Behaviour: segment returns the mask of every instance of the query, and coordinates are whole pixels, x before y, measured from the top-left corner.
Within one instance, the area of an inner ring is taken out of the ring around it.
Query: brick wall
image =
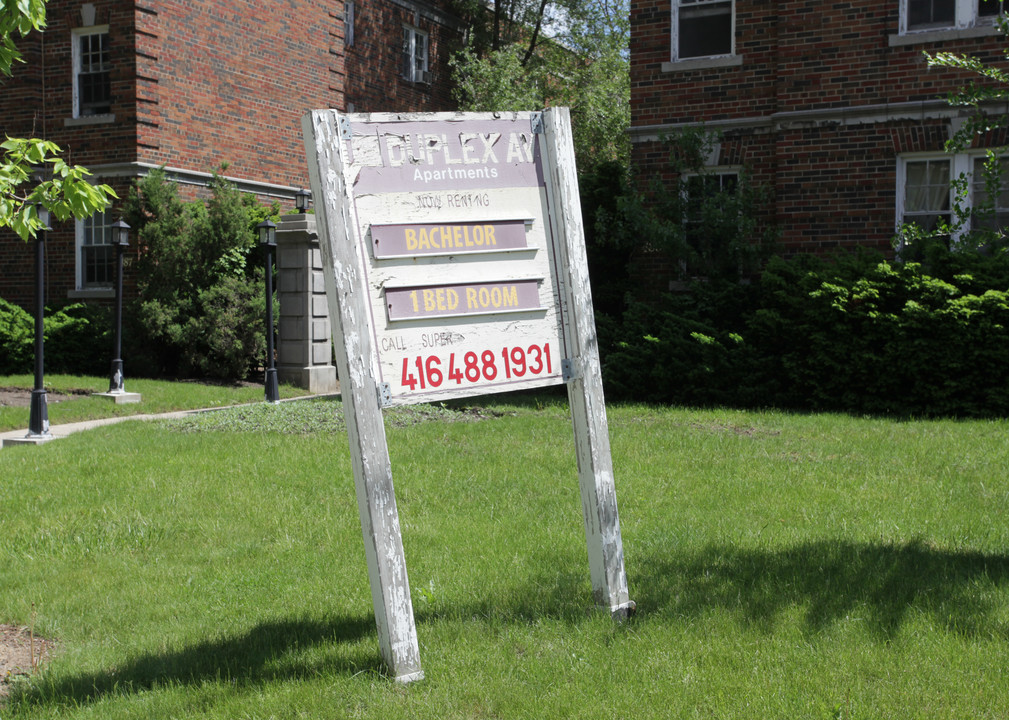
[[[354,46],[345,48],[344,0],[93,0],[94,25],[109,25],[112,101],[109,117],[72,120],[72,30],[83,25],[81,1],[49,0],[47,30],[18,42],[26,60],[0,94],[0,134],[47,137],[62,146],[70,162],[96,169],[96,180],[112,184],[123,198],[132,178],[147,165],[182,169],[194,184],[227,162],[226,175],[285,196],[308,183],[301,128],[301,116],[313,109],[332,107],[346,111],[351,102],[357,111],[440,111],[452,109],[447,58],[461,31],[453,17],[444,12],[447,1],[413,3],[409,0],[357,1]],[[25,244],[8,232],[0,232],[0,296],[28,307],[33,301],[33,272],[24,273]],[[75,286],[73,222],[56,226],[48,241],[49,295],[53,301],[65,300]],[[411,83],[401,78],[402,27],[406,23],[430,33],[431,84]],[[188,199],[199,195],[199,185],[186,185],[181,194]]]
[[[1001,60],[1004,38],[980,33],[939,42],[891,42],[898,32],[899,1],[852,0],[827,4],[810,0],[737,0],[735,44],[742,61],[739,65],[681,70],[670,64],[671,8],[669,0],[633,0],[631,54],[633,160],[638,178],[674,180],[666,161],[668,152],[655,137],[687,125],[714,128],[723,134],[720,164],[747,166],[756,181],[774,189],[774,198],[765,215],[779,226],[784,253],[821,252],[860,245],[890,251],[895,224],[898,155],[910,152],[941,152],[951,128],[943,98],[971,78],[964,72],[928,69],[922,50],[966,52],[989,62]]]

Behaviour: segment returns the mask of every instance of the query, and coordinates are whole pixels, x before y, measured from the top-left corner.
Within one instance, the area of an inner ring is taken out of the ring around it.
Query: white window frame
[[[114,247],[111,243],[112,235],[111,227],[114,220],[110,211],[99,211],[88,218],[75,221],[75,260],[76,288],[81,291],[92,290],[107,290],[113,287],[116,278],[112,277],[106,282],[88,282],[86,276],[87,270],[85,258],[85,247],[107,246],[114,251]],[[97,220],[97,227],[103,229],[102,236],[109,242],[91,243],[87,242],[89,226],[94,227]]]
[[[428,32],[411,25],[403,25],[403,42],[401,75],[405,80],[416,83],[430,84],[430,36]],[[418,43],[423,40],[423,52],[418,55]]]
[[[962,176],[966,178],[968,183],[966,196],[958,198],[954,196],[952,186],[949,191],[951,223],[955,221],[955,207],[957,202],[961,203],[965,212],[969,212],[974,206],[977,186],[974,170],[975,161],[985,159],[986,149],[979,149],[974,151],[953,154],[937,153],[918,153],[899,156],[897,172],[895,213],[895,231],[899,232],[905,216],[907,166],[908,162],[927,161],[948,161],[950,165],[950,179],[954,180]],[[958,232],[956,227],[950,241],[954,246],[960,239],[963,233],[970,230],[970,223],[966,223]],[[1002,182],[1009,183],[1009,177],[1004,177]],[[1008,159],[1009,155],[1001,155],[1002,159]],[[1002,209],[1009,211],[1009,207]]]
[[[993,28],[998,16],[981,16],[978,11],[978,0],[955,0],[955,18],[953,24],[947,25],[930,25],[912,28],[910,26],[910,4],[913,0],[900,0],[900,8],[899,31],[901,35],[912,35],[922,33],[930,33],[954,30],[965,30],[973,28]],[[1009,8],[1009,4],[1003,2],[1003,12]]]
[[[673,63],[677,63],[729,58],[735,57],[735,31],[736,25],[735,0],[671,0],[671,11],[672,15],[671,30],[671,59]],[[729,51],[724,53],[714,53],[703,55],[693,55],[686,57],[680,57],[679,51],[680,45],[680,8],[685,5],[694,8],[706,6],[716,6],[729,5],[730,25],[729,36]]]
[[[83,60],[81,56],[80,40],[84,37],[94,35],[103,35],[107,44],[110,39],[108,25],[101,25],[73,29],[71,33],[72,37],[72,118],[91,117],[101,117],[111,113],[111,103],[108,111],[104,113],[94,113],[82,115],[80,106],[79,77],[82,72]],[[104,68],[107,73],[109,68]]]

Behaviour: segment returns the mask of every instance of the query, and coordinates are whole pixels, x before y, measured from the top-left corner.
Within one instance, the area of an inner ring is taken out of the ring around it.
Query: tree
[[[109,185],[93,185],[86,179],[90,174],[84,167],[68,165],[60,156],[62,150],[53,142],[38,138],[6,138],[0,145],[0,228],[9,227],[24,240],[35,236],[42,226],[37,213],[37,204],[46,207],[55,219],[83,218],[105,208],[116,195]],[[23,37],[34,31],[42,31],[45,26],[45,0],[6,0],[0,7],[0,78],[12,76],[12,66],[23,59],[15,43],[15,36]]]
[[[456,98],[462,110],[477,111],[533,110],[551,106],[570,106],[576,155],[581,169],[586,171],[602,163],[617,161],[625,164],[629,157],[629,142],[626,131],[629,124],[629,10],[627,0],[494,0],[489,11],[483,3],[463,2],[460,10],[471,26],[467,42],[452,60]]]

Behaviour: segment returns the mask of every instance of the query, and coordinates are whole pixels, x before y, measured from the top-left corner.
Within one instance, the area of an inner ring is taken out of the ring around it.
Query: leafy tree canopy
[[[61,149],[53,142],[44,139],[7,137],[0,145],[0,228],[9,227],[23,239],[33,238],[44,225],[38,218],[37,205],[47,208],[57,220],[86,217],[108,206],[111,198],[117,197],[109,185],[93,185],[86,179],[90,173],[83,167],[69,165],[60,157]],[[14,40],[45,28],[45,0],[6,0],[0,7],[0,77],[10,77],[14,63],[24,62]]]
[[[452,60],[456,98],[463,110],[480,111],[536,110],[548,106],[570,106],[576,154],[582,170],[611,161],[627,161],[630,146],[625,132],[629,124],[629,0],[494,0],[490,5],[476,0],[461,0],[459,9],[471,28],[465,45]]]

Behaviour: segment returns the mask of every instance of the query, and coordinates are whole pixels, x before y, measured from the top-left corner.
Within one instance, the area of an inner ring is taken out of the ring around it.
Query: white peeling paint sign
[[[306,114],[303,126],[338,369],[381,652],[395,679],[407,683],[423,677],[381,408],[567,383],[593,592],[596,604],[623,618],[635,608],[628,596],[584,240],[568,109],[555,108],[541,112],[403,114],[342,114],[330,109]]]
[[[550,212],[545,185],[541,113],[513,113],[496,116],[467,114],[404,115],[354,114],[340,116],[348,196],[344,198],[360,243],[359,271],[367,284],[377,377],[384,405],[399,405],[545,386],[563,382],[563,359],[567,357],[562,330],[561,300],[556,273],[557,252],[549,221]]]

